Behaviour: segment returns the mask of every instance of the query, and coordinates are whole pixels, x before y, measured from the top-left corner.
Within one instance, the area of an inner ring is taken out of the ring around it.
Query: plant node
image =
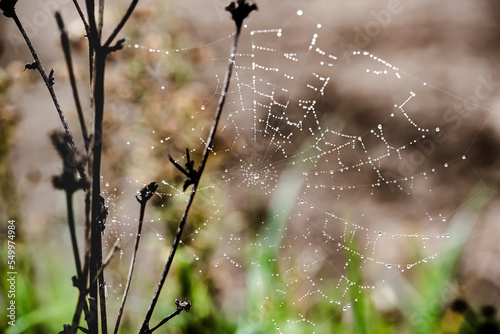
[[[186,159],[185,168],[181,167],[169,154],[169,161],[180,171],[187,177],[183,185],[183,191],[185,191],[189,186],[195,184],[197,181],[198,183],[199,175],[198,171],[194,169],[194,161],[190,159],[189,150],[190,149],[186,148]]]

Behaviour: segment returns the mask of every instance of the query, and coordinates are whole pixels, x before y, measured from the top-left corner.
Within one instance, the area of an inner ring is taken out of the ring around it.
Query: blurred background
[[[189,314],[182,313],[160,330],[171,333],[426,333],[459,333],[498,321],[494,312],[500,305],[498,228],[500,121],[498,112],[500,77],[497,62],[500,7],[496,1],[359,1],[346,3],[318,0],[310,1],[258,1],[259,11],[251,14],[243,31],[234,75],[220,130],[179,250],[154,318],[157,322],[175,310],[174,299],[188,298],[194,304]],[[168,161],[168,154],[183,163],[187,146],[198,163],[220,94],[234,29],[223,0],[170,2],[141,0],[121,36],[126,37],[125,49],[111,55],[106,72],[106,104],[102,187],[110,212],[103,240],[108,251],[118,237],[122,246],[106,273],[110,320],[116,314],[126,280],[139,211],[135,192],[153,180],[161,185],[147,214],[136,271],[124,316],[123,333],[137,333],[163,267],[187,197],[182,191],[183,177]],[[74,275],[63,193],[52,188],[51,177],[60,173],[61,163],[48,134],[62,127],[38,72],[22,70],[31,57],[11,19],[0,18],[0,219],[17,221],[18,307],[17,327],[0,326],[8,333],[41,333],[62,331],[62,324],[70,322],[77,296],[69,278]],[[71,1],[44,0],[33,3],[20,1],[16,9],[46,69],[55,68],[55,88],[79,145],[83,145],[53,12],[61,11],[70,35],[77,77],[88,127],[91,123],[86,45],[83,28]],[[128,5],[122,2],[106,1],[105,34],[115,25]],[[83,193],[73,196],[82,236]],[[2,296],[6,296],[6,281],[2,281]],[[6,224],[1,223],[2,236],[6,236]],[[301,122],[301,128],[286,122]],[[8,301],[1,297],[0,308]],[[5,259],[6,245],[0,251]]]

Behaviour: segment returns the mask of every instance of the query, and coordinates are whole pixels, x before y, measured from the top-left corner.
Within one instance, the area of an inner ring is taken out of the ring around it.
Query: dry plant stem
[[[203,155],[198,171],[198,177],[195,181],[187,204],[180,221],[176,235],[166,264],[164,270],[160,279],[143,323],[140,333],[151,333],[149,327],[149,323],[156,305],[161,291],[167,277],[183,232],[189,211],[193,202],[200,179],[203,172],[210,153],[222,112],[229,86],[235,59],[239,37],[242,27],[237,25],[237,27],[233,43],[227,71],[222,92],[212,127],[208,137],[207,143]],[[159,325],[154,328],[158,328]]]
[[[177,309],[177,310],[173,312],[173,313],[166,317],[157,325],[154,328],[150,329],[148,333],[152,333],[157,329],[174,317],[180,314],[182,310],[183,309]]]
[[[91,282],[90,289],[90,296],[96,300],[99,294],[99,299],[101,322],[101,330],[103,334],[107,334],[105,294],[104,287],[105,283],[104,278],[104,274],[101,269],[102,265],[102,242],[101,235],[103,224],[100,217],[102,210],[102,205],[100,201],[100,172],[103,132],[102,126],[104,107],[104,90],[105,62],[109,51],[109,47],[113,40],[122,28],[132,13],[138,1],[139,0],[133,0],[126,13],[104,45],[101,45],[101,33],[96,22],[95,11],[95,0],[86,0],[87,13],[89,24],[89,67],[92,85],[92,98],[95,112],[94,117],[94,127],[92,153],[92,173],[93,177],[92,184],[92,208],[91,231],[91,242],[90,277],[99,276],[97,283]],[[89,324],[89,331],[92,333],[97,333],[98,327],[97,318]],[[102,18],[104,1],[100,0],[100,21]]]
[[[97,183],[96,191],[96,194],[99,199],[95,204],[94,208],[98,208],[100,210],[104,210],[100,201],[100,170],[102,150],[103,132],[102,123],[103,125],[104,101],[104,81],[105,63],[107,51],[99,47],[96,51],[96,81],[94,94],[95,102],[95,124],[94,141],[96,145],[94,145],[93,157],[96,162],[93,167],[99,166],[97,176],[93,179],[95,180],[94,187]],[[101,320],[101,334],[107,334],[106,304],[104,272],[102,270],[102,231],[104,227],[104,220],[93,220],[93,225],[96,230],[95,239],[97,272],[99,277],[98,282],[99,300]]]
[[[110,262],[116,253],[117,251],[121,250],[120,243],[120,239],[117,239],[113,245],[112,250],[111,250],[103,261],[102,270],[104,270]]]
[[[99,14],[98,31],[99,35],[102,35],[102,31],[104,18],[104,0],[99,0]]]
[[[72,192],[66,190],[66,197],[68,216],[68,222],[69,226],[72,245],[74,258],[76,267],[76,271],[77,275],[76,276],[78,284],[78,289],[81,286],[80,281],[82,277],[82,270],[79,252],[75,229],[75,224],[73,212],[72,196]]]
[[[101,272],[107,267],[111,260],[119,249],[120,251],[121,249],[119,246],[119,240],[117,240],[113,246],[111,250],[106,257],[102,262],[102,265],[99,272],[97,274],[91,281],[91,282],[96,283],[99,278]]]
[[[84,233],[85,243],[84,261],[83,272],[79,284],[81,284],[82,288],[79,287],[79,293],[77,305],[73,318],[71,328],[71,333],[76,333],[80,319],[81,313],[83,309],[87,315],[88,311],[88,306],[86,300],[86,296],[88,292],[87,285],[88,274],[89,270],[90,252],[90,192],[88,189],[85,194],[85,218]]]
[[[74,217],[73,215],[72,194],[70,191],[66,191],[66,196],[68,211],[68,219],[71,237],[72,244],[75,260],[77,274],[76,279],[77,287],[79,291],[78,304],[75,313],[73,317],[71,328],[72,328],[72,333],[76,333],[80,319],[81,313],[83,309],[88,310],[87,305],[85,299],[85,283],[83,280],[84,276],[82,274],[81,261],[80,263],[79,252],[76,237]]]
[[[86,151],[88,151],[89,145],[89,139],[86,127],[82,109],[78,92],[76,84],[75,76],[72,63],[71,51],[70,49],[69,40],[62,18],[59,12],[56,12],[55,16],[57,21],[61,36],[61,43],[65,58],[67,66],[74,99],[77,111],[85,146]]]
[[[12,17],[21,33],[34,59],[36,67],[41,76],[49,92],[54,104],[62,124],[66,133],[68,137],[71,148],[76,152],[77,150],[75,142],[68,124],[64,113],[61,108],[51,82],[34,48],[32,43],[27,34],[15,11],[12,16]],[[86,173],[84,169],[83,165],[79,165],[77,168],[81,178],[85,181],[87,178]]]
[[[122,19],[117,26],[103,45],[104,48],[108,48],[121,30],[130,17],[134,10],[139,0],[132,0],[125,14],[122,18]]]
[[[84,14],[78,2],[78,0],[73,0],[73,2],[78,13],[84,25],[85,29],[85,30],[87,34],[88,35],[90,31],[89,29],[89,25],[85,18]]]
[[[77,332],[78,324],[79,324],[82,311],[83,310],[84,310],[86,314],[88,310],[88,306],[85,297],[85,293],[82,291],[80,291],[79,294],[76,310],[73,317],[71,328],[71,333],[75,333]]]
[[[100,194],[100,175],[102,144],[103,133],[102,128],[104,101],[104,83],[106,52],[100,45],[100,36],[97,29],[95,15],[95,2],[92,0],[86,0],[87,11],[89,26],[89,68],[92,86],[92,99],[94,106],[94,125],[92,149],[91,174],[92,174],[91,215],[90,251],[89,274],[90,278],[99,277],[97,281],[90,280],[89,293],[91,298],[99,302],[100,307],[99,312],[101,319],[101,330],[105,333],[107,332],[105,299],[104,284],[104,273],[100,270],[102,265],[102,229],[103,223],[101,213],[103,210]],[[96,315],[89,323],[89,333],[98,333],[98,318]]]
[[[130,265],[127,281],[122,299],[122,300],[116,321],[114,332],[114,334],[117,334],[120,323],[122,316],[126,300],[131,283],[134,269],[141,235],[142,226],[143,226],[145,210],[147,202],[149,198],[142,198],[140,201],[138,197],[140,205],[140,210],[139,221],[134,248],[134,250]]]
[[[79,0],[73,0],[74,5],[81,19],[85,29],[87,38],[89,38],[90,34],[90,28],[89,24],[86,19],[84,14],[78,1]],[[93,67],[92,65],[93,49],[90,42],[90,38],[89,41],[89,57],[88,55],[90,78],[90,82],[92,82]],[[88,148],[90,147],[87,147],[87,154],[88,152]]]
[[[94,133],[92,155],[92,208],[91,231],[91,243],[90,276],[92,278],[99,276],[97,282],[91,282],[90,289],[90,296],[99,301],[101,320],[101,326],[104,334],[107,331],[104,286],[105,284],[103,272],[100,270],[102,265],[102,229],[104,222],[101,216],[103,209],[100,193],[100,175],[103,128],[102,130],[104,102],[104,77],[106,52],[99,46],[95,51],[95,78],[93,95],[94,99],[94,108],[95,112],[94,119]],[[97,324],[97,316],[95,321]]]
[[[91,87],[93,90],[94,80],[94,65],[95,49],[100,46],[100,37],[97,28],[95,18],[95,4],[94,0],[85,0],[87,12],[88,20],[88,30],[87,35],[89,46],[89,72]],[[91,101],[93,104],[94,97],[91,93]]]

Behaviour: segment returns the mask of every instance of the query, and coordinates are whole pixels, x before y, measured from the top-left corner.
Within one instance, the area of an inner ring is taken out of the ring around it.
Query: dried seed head
[[[17,2],[17,0],[0,0],[0,8],[5,16],[8,17],[13,17],[15,14],[15,5]]]

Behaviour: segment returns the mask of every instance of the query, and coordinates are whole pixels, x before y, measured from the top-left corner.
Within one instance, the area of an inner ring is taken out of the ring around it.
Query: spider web
[[[312,332],[324,321],[309,314],[318,305],[331,304],[334,312],[348,311],[361,294],[372,293],[382,286],[405,275],[419,265],[435,259],[453,236],[448,232],[448,223],[464,201],[464,196],[454,194],[449,185],[449,176],[465,171],[473,173],[466,155],[468,147],[449,149],[454,144],[450,122],[440,115],[428,116],[431,103],[450,104],[457,98],[413,76],[389,61],[362,50],[346,50],[341,41],[319,25],[301,21],[304,12],[298,10],[292,24],[311,28],[298,43],[284,43],[286,39],[298,38],[289,24],[272,30],[245,25],[241,38],[232,80],[216,142],[212,149],[207,172],[203,175],[199,196],[209,199],[213,211],[208,220],[198,223],[195,231],[182,240],[195,244],[213,236],[216,230],[218,246],[210,261],[213,272],[226,272],[227,279],[244,281],[249,294],[243,303],[249,306],[247,327],[255,327],[255,319],[272,325],[280,333],[304,328]],[[212,64],[218,84],[211,101],[207,101],[192,118],[204,118],[219,95],[227,57],[213,58]],[[185,196],[179,187],[164,179],[161,192],[169,197]],[[296,315],[284,324],[276,320],[281,309]],[[200,133],[199,144],[203,149],[207,127],[192,130],[193,135]],[[131,44],[132,49],[143,49],[166,56],[170,53]],[[197,260],[204,256],[193,249],[193,257]],[[210,162],[217,159],[218,168],[210,167]],[[220,40],[230,42],[232,36]]]

